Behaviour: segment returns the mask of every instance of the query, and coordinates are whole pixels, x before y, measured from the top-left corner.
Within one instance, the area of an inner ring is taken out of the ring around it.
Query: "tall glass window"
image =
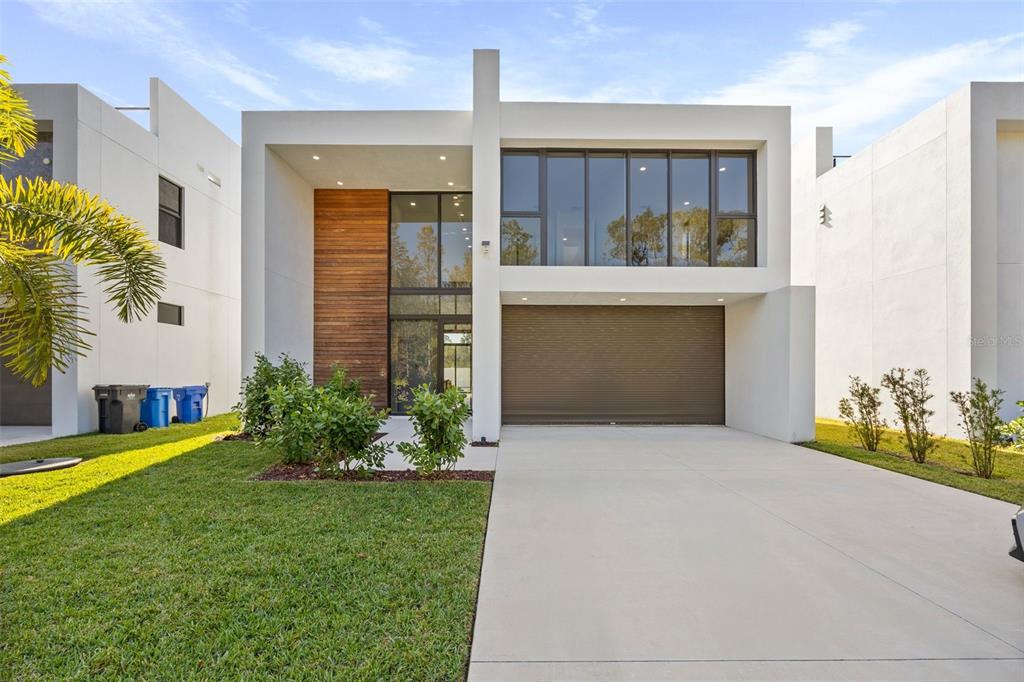
[[[472,194],[448,192],[444,193],[392,193],[391,198],[391,243],[389,308],[390,324],[390,406],[397,415],[406,413],[411,403],[413,388],[424,384],[435,390],[441,390],[450,383],[469,392],[471,366],[469,345],[472,308]],[[462,335],[449,337],[447,331],[456,329]]]
[[[467,194],[446,194],[441,197],[441,287],[470,288],[472,280],[472,196]]]
[[[393,194],[391,198],[391,288],[432,288],[438,286],[438,233],[439,211],[437,194]]]
[[[588,236],[590,249],[588,263],[592,265],[620,266],[626,263],[626,154],[612,154],[592,153],[589,157],[588,179],[589,215]]]
[[[755,257],[756,225],[754,210],[753,156],[748,154],[732,154],[722,153],[717,155],[717,166],[714,174],[717,181],[717,217],[715,235],[714,263],[719,266],[753,266]]]
[[[630,158],[630,264],[636,266],[652,266],[667,265],[668,173],[667,155],[634,155]]]
[[[710,216],[710,157],[706,154],[674,154],[671,159],[672,235],[672,266],[700,266],[709,264]]]
[[[422,385],[427,385],[434,389],[437,389],[437,344],[438,340],[437,327],[438,323],[434,320],[414,320],[396,319],[391,321],[391,344],[390,359],[391,381],[391,405],[395,412],[405,413],[412,402],[412,389]]]
[[[585,265],[584,227],[585,179],[585,157],[581,154],[550,154],[547,160],[546,210],[548,242],[547,263],[553,265]]]

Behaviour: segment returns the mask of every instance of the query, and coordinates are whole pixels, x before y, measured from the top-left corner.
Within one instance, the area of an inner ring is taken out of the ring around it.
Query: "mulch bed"
[[[494,471],[460,470],[442,471],[429,475],[422,475],[412,469],[402,470],[376,470],[368,472],[355,473],[338,478],[331,476],[322,476],[314,464],[298,465],[276,464],[252,478],[258,481],[282,481],[325,480],[341,482],[380,482],[385,483],[411,481],[493,481]]]

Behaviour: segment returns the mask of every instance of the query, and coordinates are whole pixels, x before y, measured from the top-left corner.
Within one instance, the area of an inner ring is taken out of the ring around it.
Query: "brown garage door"
[[[587,422],[724,424],[724,308],[715,306],[504,306],[503,310],[502,359],[502,407],[504,423],[558,423]]]

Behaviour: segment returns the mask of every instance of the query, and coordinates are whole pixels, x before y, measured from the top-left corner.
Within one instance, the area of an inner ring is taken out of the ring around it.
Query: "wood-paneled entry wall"
[[[387,405],[388,329],[388,304],[389,192],[385,190],[318,190],[314,194],[314,380],[320,383],[328,379],[333,362],[348,368],[352,377],[360,379],[364,390],[375,393],[375,403],[379,408]]]

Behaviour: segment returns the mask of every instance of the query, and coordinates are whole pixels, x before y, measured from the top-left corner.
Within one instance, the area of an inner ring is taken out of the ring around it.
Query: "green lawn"
[[[293,680],[316,679],[384,680],[456,680],[464,677],[491,484],[476,482],[352,483],[318,482],[254,482],[248,479],[276,459],[272,453],[244,442],[210,442],[211,434],[233,425],[227,418],[198,425],[115,437],[96,435],[0,450],[4,460],[75,453],[93,458],[63,474],[91,478],[87,465],[115,458],[146,458],[144,466],[0,525],[0,668],[5,679]],[[0,479],[0,510],[12,505],[11,481],[58,476],[54,473]]]
[[[878,452],[869,452],[860,447],[846,425],[840,421],[818,418],[816,429],[816,440],[802,445],[815,449],[912,476],[1017,504],[1024,503],[1024,453],[1007,449],[998,449],[994,474],[990,480],[973,475],[969,445],[965,441],[943,438],[924,464],[913,462],[903,445],[900,433],[892,430],[886,431]]]

